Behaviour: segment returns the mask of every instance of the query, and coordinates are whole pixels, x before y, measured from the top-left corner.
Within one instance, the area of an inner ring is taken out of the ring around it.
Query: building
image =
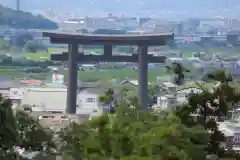
[[[83,64],[78,68],[82,71],[97,71],[98,70],[98,66],[94,64]]]
[[[173,95],[164,95],[166,96],[161,96],[157,98],[157,106],[158,106],[162,109],[172,109],[176,107],[177,105],[177,98]]]
[[[165,109],[172,109],[187,102],[187,96],[191,93],[198,93],[202,91],[201,89],[194,87],[190,87],[181,89],[177,89],[177,86],[169,82],[165,82],[163,85],[163,89],[167,92],[166,93],[165,95],[159,95],[157,98],[157,104],[153,108],[162,110]]]
[[[49,88],[29,88],[25,90],[25,92],[22,97],[21,101],[21,105],[25,105],[24,104],[32,106],[32,111],[39,112],[52,112],[65,113],[66,105],[67,93],[67,89],[65,88],[51,88],[47,87]],[[103,110],[100,105],[98,100],[98,96],[103,93],[101,93],[100,89],[96,88],[83,88],[78,90],[77,99],[77,109],[76,114],[89,114],[92,112],[98,112],[102,114]]]
[[[223,132],[226,137],[226,140],[224,145],[223,143],[223,147],[228,149],[239,150],[240,150],[240,125],[238,121],[226,121],[224,122],[218,122],[219,124],[219,130]]]

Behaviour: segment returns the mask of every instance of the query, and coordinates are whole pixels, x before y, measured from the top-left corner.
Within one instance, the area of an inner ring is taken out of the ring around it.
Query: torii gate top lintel
[[[73,34],[57,32],[43,32],[43,36],[45,37],[49,37],[51,42],[51,43],[64,44],[74,43],[81,44],[88,44],[95,45],[93,44],[102,45],[108,44],[117,45],[139,45],[152,46],[156,46],[161,45],[159,46],[165,45],[169,42],[167,41],[172,41],[174,38],[174,34],[172,33],[153,34],[139,35],[105,35],[85,34]]]

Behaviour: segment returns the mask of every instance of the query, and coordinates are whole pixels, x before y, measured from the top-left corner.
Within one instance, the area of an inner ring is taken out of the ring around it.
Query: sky
[[[73,12],[84,15],[98,15],[104,13],[122,14],[130,16],[147,16],[149,15],[168,18],[170,17],[176,19],[188,17],[214,17],[219,16],[232,17],[236,17],[240,16],[240,0],[21,0],[21,9],[25,11],[36,12],[42,12],[47,10],[51,7],[53,11],[60,12]],[[8,7],[15,8],[16,0],[0,0],[0,4]]]

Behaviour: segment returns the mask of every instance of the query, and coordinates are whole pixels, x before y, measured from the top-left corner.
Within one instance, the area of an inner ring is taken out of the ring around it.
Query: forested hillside
[[[54,22],[41,16],[42,15],[35,16],[30,13],[21,11],[16,11],[12,9],[4,7],[1,4],[0,6],[0,26],[8,26],[14,28],[33,29],[54,29],[58,28],[58,25]]]

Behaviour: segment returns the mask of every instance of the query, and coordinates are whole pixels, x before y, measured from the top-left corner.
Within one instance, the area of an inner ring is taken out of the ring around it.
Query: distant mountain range
[[[42,15],[35,16],[28,12],[18,11],[5,7],[3,7],[0,3],[0,26],[22,29],[57,29],[58,27],[58,25],[54,22],[41,16]]]
[[[197,16],[198,17],[205,16],[232,16],[236,17],[240,16],[240,0],[66,0],[20,0],[22,9],[27,11],[38,12],[45,11],[51,8],[55,11],[66,12],[73,12],[78,13],[84,15],[96,15],[110,13],[117,14],[121,14],[135,16],[139,16],[146,15],[144,16],[152,15],[161,17],[172,18],[176,19],[181,18]],[[0,0],[0,4],[13,8],[16,8],[16,0]]]

